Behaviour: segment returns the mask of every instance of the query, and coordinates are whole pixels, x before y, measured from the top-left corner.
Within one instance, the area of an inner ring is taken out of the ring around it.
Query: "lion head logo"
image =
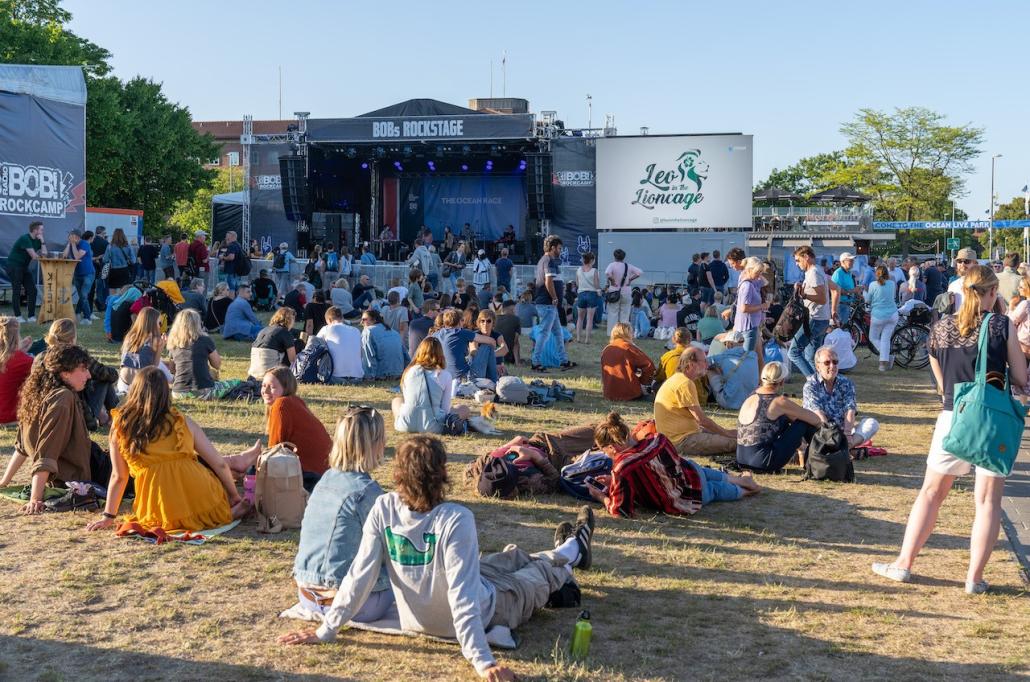
[[[707,179],[709,171],[709,164],[700,157],[700,150],[696,149],[689,149],[677,158],[677,169],[681,175],[695,184],[697,193],[701,190],[704,181]]]

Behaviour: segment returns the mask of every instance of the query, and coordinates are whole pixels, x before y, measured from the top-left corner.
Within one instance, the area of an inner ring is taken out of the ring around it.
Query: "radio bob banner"
[[[751,207],[753,152],[752,135],[719,135],[649,136],[601,138],[597,140],[597,210],[598,228],[604,230],[701,229],[708,228],[746,228],[752,224]]]

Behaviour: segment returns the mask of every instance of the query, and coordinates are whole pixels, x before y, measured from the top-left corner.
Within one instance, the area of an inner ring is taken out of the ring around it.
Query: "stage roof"
[[[481,112],[429,98],[417,98],[408,100],[377,110],[359,115],[358,118],[379,117],[377,118],[396,117],[450,116],[481,115]]]

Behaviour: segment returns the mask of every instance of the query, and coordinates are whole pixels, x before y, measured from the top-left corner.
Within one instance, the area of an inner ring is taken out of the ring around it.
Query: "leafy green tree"
[[[148,219],[145,224],[148,233],[157,235],[177,202],[194,195],[198,188],[209,186],[215,173],[204,168],[201,163],[218,156],[220,148],[209,136],[201,136],[193,130],[188,110],[168,101],[162,93],[159,84],[138,76],[122,85],[111,93],[121,113],[116,120],[118,130],[101,140],[107,147],[98,151],[116,158],[118,164],[112,164],[109,156],[105,158],[103,171],[97,167],[89,176],[90,201],[102,205],[141,208]]]
[[[1002,228],[994,230],[994,242],[997,248],[1007,251],[1013,251],[1023,254],[1023,228]],[[995,211],[995,220],[1027,220],[1025,201],[1023,196],[1017,196],[1010,201],[997,207]]]
[[[238,191],[242,189],[242,168],[221,167],[217,171],[212,186],[198,189],[191,199],[178,201],[168,221],[173,230],[191,235],[198,230],[203,230],[210,234],[212,233],[211,217],[212,199],[214,195],[225,193],[234,189]],[[233,182],[230,184],[230,173],[233,173]]]
[[[755,192],[774,187],[792,192],[804,196],[826,189],[833,186],[828,179],[841,169],[849,166],[850,162],[841,150],[802,158],[796,163],[781,170],[773,168],[766,179],[755,185]]]
[[[60,0],[0,0],[0,61],[7,63],[77,65],[84,69],[88,93],[86,112],[87,194],[90,205],[143,209],[148,233],[158,231],[177,202],[192,197],[199,188],[209,186],[214,174],[201,165],[218,154],[219,148],[209,136],[201,136],[193,130],[188,110],[166,100],[159,85],[140,76],[124,83],[110,75],[110,52],[66,29],[72,15],[60,6]]]
[[[950,197],[963,195],[963,175],[972,171],[972,162],[981,152],[983,129],[971,125],[945,126],[943,115],[922,107],[896,108],[892,114],[870,109],[861,109],[852,120],[841,127],[841,132],[850,140],[845,154],[854,163],[834,174],[833,180],[853,186],[874,196],[877,218],[885,220],[934,220],[950,214]]]
[[[60,6],[60,0],[0,0],[0,62],[9,63],[52,65],[81,65],[88,77],[102,77],[111,71],[108,62],[111,56],[107,50],[68,31],[65,26],[71,19],[71,14]]]

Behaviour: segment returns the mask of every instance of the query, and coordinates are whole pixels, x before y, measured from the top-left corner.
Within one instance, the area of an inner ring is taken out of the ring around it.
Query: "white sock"
[[[555,553],[565,558],[569,567],[573,567],[579,562],[580,556],[580,551],[579,544],[575,536],[571,536],[561,545],[555,549]]]

